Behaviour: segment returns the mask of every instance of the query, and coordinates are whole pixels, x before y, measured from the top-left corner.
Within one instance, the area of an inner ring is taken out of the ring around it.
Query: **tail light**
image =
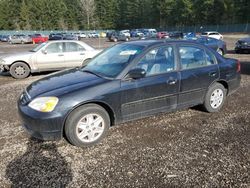
[[[237,60],[237,72],[240,72],[241,70],[241,65],[239,60]]]

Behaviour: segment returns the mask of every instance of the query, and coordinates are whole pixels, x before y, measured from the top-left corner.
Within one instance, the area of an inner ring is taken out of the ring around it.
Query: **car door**
[[[65,47],[65,67],[78,67],[82,65],[83,61],[84,61],[87,54],[86,54],[87,52],[83,46],[78,43],[74,42],[66,42],[64,43]]]
[[[48,45],[37,52],[36,56],[35,60],[36,59],[35,63],[39,70],[55,70],[59,69],[64,68],[64,58],[63,43],[61,42],[52,42],[54,43],[49,43]]]
[[[157,47],[150,50],[141,58],[133,68],[141,68],[146,71],[146,75],[144,78],[133,80],[129,79],[129,80],[124,79],[121,83],[121,112],[124,120],[128,120],[135,119],[152,114],[159,112],[162,112],[170,110],[175,109],[177,104],[177,97],[179,89],[179,75],[176,69],[176,65],[174,49],[172,46],[160,46],[162,47]]]
[[[178,100],[178,107],[187,107],[203,103],[204,97],[209,86],[219,78],[219,70],[216,59],[212,53],[208,50],[198,46],[188,45],[180,45],[178,48],[179,55],[180,69],[181,79],[180,92]]]

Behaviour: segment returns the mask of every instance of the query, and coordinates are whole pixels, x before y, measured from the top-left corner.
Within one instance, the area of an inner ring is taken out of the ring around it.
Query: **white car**
[[[125,34],[123,35],[130,38],[131,37],[130,30],[122,30],[121,29],[120,33]]]
[[[99,38],[101,36],[99,34],[95,32],[92,32],[88,34],[88,38]]]
[[[223,38],[223,36],[219,33],[215,31],[211,31],[207,32],[204,32],[200,35],[209,37],[214,38],[220,40],[224,39]]]
[[[87,37],[85,33],[80,33],[80,38],[86,38]]]
[[[80,41],[70,41],[60,40],[58,41],[51,41],[43,43],[32,50],[26,52],[15,54],[0,58],[0,70],[5,71],[9,71],[12,77],[19,79],[20,78],[24,78],[29,77],[30,73],[46,71],[53,70],[59,70],[67,68],[78,67],[83,65],[88,60],[92,58],[103,50],[97,50],[93,48],[85,43]]]

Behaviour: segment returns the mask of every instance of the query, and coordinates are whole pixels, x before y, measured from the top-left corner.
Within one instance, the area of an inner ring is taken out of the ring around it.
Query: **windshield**
[[[143,46],[128,44],[123,43],[125,44],[119,44],[115,46],[108,49],[98,56],[90,61],[91,62],[81,69],[84,71],[89,71],[101,76],[110,78],[114,78],[119,75],[122,71],[129,63],[133,59],[139,54],[141,53],[144,47]]]
[[[36,52],[40,50],[42,48],[48,43],[46,42],[44,43],[43,43],[35,47],[35,48],[29,51],[33,52]]]

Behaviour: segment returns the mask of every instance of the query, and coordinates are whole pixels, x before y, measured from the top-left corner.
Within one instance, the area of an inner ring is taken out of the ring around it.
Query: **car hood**
[[[2,56],[1,55],[1,59],[5,60],[6,64],[11,64],[15,61],[21,60],[26,61],[35,53],[33,52],[23,52],[21,53],[9,54]]]
[[[30,85],[26,89],[31,99],[32,99],[38,96],[45,95],[49,95],[53,94],[55,96],[62,95],[73,91],[82,88],[88,88],[104,82],[108,80],[105,79],[97,76],[93,74],[87,72],[83,72],[81,69],[77,68],[73,69],[71,69],[52,74],[39,80],[34,82]]]

